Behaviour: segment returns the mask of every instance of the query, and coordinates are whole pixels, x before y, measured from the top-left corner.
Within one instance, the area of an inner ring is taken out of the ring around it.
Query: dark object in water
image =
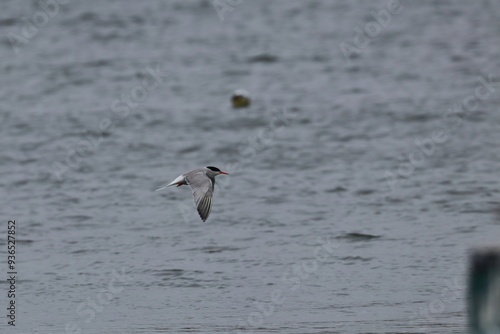
[[[231,101],[232,103],[233,108],[245,108],[249,106],[250,104],[250,99],[249,94],[245,90],[239,89],[233,93]]]
[[[468,291],[469,303],[469,318],[470,334],[485,334],[500,333],[500,247],[485,247],[474,249],[470,256],[470,266]]]

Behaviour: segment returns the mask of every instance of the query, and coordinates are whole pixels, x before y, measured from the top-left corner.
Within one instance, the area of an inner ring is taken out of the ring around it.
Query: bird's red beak
[[[221,171],[220,170],[220,174],[230,175],[228,173]]]

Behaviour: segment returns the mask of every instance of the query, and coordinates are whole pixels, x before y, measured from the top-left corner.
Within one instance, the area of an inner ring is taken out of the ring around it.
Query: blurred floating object
[[[356,241],[367,241],[381,238],[381,236],[377,235],[366,234],[353,232],[352,233],[348,233],[341,236],[336,237],[336,239],[347,239],[347,240],[355,242]]]
[[[249,62],[254,63],[273,63],[279,61],[279,58],[276,56],[271,54],[267,54],[263,53],[265,54],[261,54],[253,56],[249,58],[248,59]]]
[[[241,89],[237,89],[233,94],[231,100],[233,108],[245,108],[249,106],[250,104],[250,100],[249,93],[245,90]]]
[[[493,247],[485,247],[474,249],[470,257],[469,290],[468,289],[469,299],[469,318],[470,334],[496,334],[500,333],[500,245]]]

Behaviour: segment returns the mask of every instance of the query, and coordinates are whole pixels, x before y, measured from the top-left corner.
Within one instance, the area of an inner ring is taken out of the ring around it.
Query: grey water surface
[[[467,320],[465,297],[468,249],[500,239],[499,171],[500,167],[500,84],[500,5],[494,1],[401,1],[161,1],[10,1],[0,2],[0,190],[2,195],[0,333],[465,333]],[[218,177],[212,213],[205,224],[196,216],[189,187],[153,191],[186,171],[211,164],[232,174]],[[7,221],[16,219],[16,327],[7,323]],[[250,108],[233,110],[229,103],[232,92],[239,88],[249,91],[252,101]]]

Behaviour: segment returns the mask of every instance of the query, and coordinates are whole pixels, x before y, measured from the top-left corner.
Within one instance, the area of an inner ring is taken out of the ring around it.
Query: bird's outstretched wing
[[[212,205],[212,199],[214,187],[213,181],[208,177],[204,171],[201,171],[187,176],[187,181],[193,192],[194,199],[195,205],[200,216],[202,221],[206,221],[211,211]]]

